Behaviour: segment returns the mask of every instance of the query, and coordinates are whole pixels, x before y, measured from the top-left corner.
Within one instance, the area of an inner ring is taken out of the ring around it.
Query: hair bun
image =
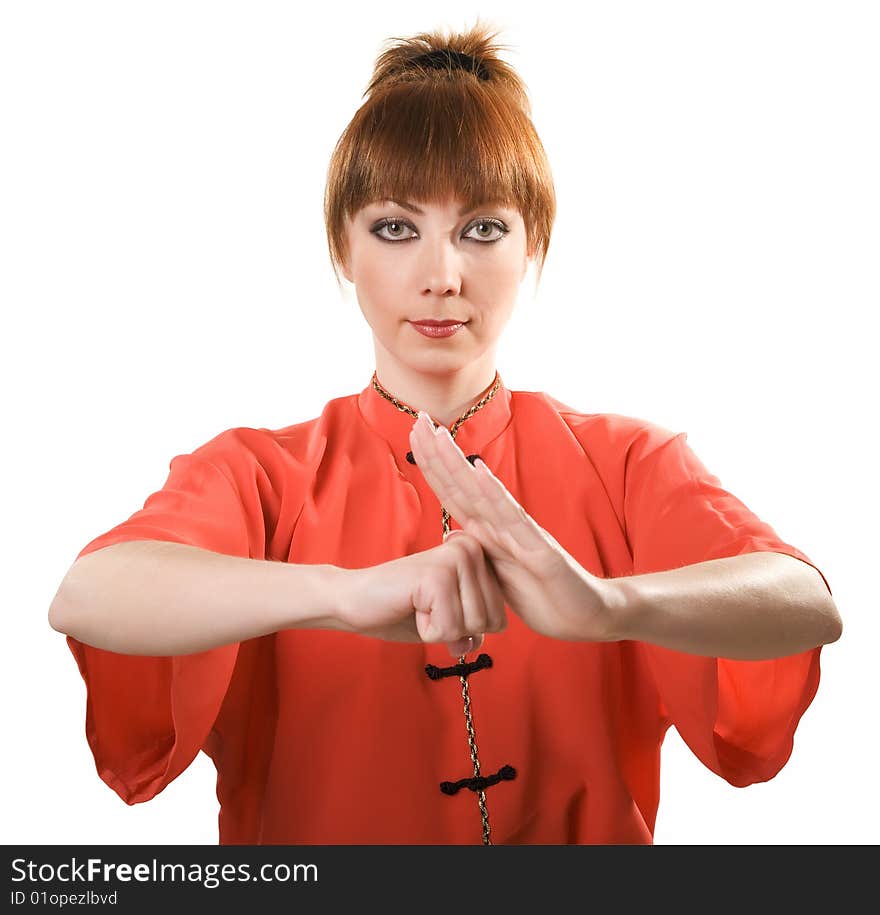
[[[410,65],[435,69],[461,69],[473,73],[483,80],[490,80],[489,70],[483,63],[472,56],[450,48],[439,48],[415,57],[408,61]]]
[[[529,113],[529,104],[525,88],[518,74],[498,53],[503,50],[510,50],[509,46],[496,42],[501,30],[479,20],[472,27],[463,31],[438,30],[390,38],[376,60],[371,78],[364,94],[368,97],[380,91],[393,91],[397,86],[426,81],[433,84],[462,82],[454,76],[472,75],[498,92],[507,93],[524,112]]]

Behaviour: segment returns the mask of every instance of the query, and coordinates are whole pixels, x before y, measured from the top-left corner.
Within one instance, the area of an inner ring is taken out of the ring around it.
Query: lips
[[[414,321],[410,322],[413,328],[419,333],[424,336],[434,338],[443,338],[452,336],[460,330],[466,322],[453,320],[436,321],[428,318],[428,320]]]
[[[449,326],[466,323],[457,319],[442,320],[428,319],[418,319],[411,322],[412,323],[431,326]]]

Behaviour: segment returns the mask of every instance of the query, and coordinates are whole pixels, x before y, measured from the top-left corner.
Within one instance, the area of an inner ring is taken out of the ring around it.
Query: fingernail
[[[447,647],[451,655],[455,658],[465,655],[473,650],[475,641],[473,637],[468,637],[453,643],[448,643]]]

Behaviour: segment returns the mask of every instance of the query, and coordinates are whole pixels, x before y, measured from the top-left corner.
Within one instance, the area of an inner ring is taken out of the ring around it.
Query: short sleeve
[[[689,655],[649,643],[639,643],[658,688],[660,712],[668,725],[673,723],[683,740],[708,768],[736,787],[774,778],[791,756],[796,727],[819,687],[821,646],[791,656],[755,661]],[[745,504],[723,488],[687,444],[687,433],[675,434],[649,423],[634,437],[627,452],[625,478],[625,527],[636,575],[673,569],[686,565],[758,551],[773,551],[793,556],[814,568],[830,593],[828,580],[804,552],[780,539],[771,526],[755,515]]]
[[[93,647],[68,636],[67,640],[86,686],[86,733],[99,775],[128,805],[150,800],[188,767],[208,739],[221,706],[236,663],[239,644],[229,644],[203,652],[175,657],[124,655]],[[187,544],[229,555],[264,559],[264,530],[252,457],[227,431],[192,453],[173,457],[165,484],[127,519],[89,542],[77,556],[123,541],[154,540]]]

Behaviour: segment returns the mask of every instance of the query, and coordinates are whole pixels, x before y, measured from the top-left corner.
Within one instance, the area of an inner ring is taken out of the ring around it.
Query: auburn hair
[[[556,210],[555,192],[547,156],[532,122],[526,88],[514,69],[498,56],[497,31],[478,23],[466,31],[445,35],[438,31],[424,32],[408,38],[390,38],[376,60],[364,101],[338,139],[329,163],[324,198],[324,216],[331,262],[339,283],[339,269],[348,257],[346,230],[347,219],[372,202],[388,199],[433,202],[459,199],[471,208],[493,203],[518,209],[525,224],[528,252],[535,257],[540,280]]]

